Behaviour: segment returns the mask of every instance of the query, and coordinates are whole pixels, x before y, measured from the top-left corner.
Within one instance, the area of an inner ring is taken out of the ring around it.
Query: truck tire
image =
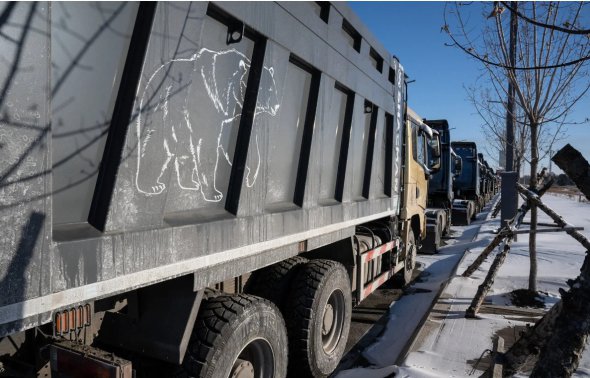
[[[464,209],[454,209],[452,215],[451,214],[452,221],[452,225],[459,226],[470,225],[471,221],[472,213],[473,209],[471,205],[469,205]]]
[[[404,267],[402,272],[403,276],[403,281],[402,283],[404,287],[408,285],[411,281],[413,272],[415,266],[417,254],[417,248],[415,240],[415,236],[414,231],[410,230],[406,244],[406,254],[404,260]]]
[[[289,338],[289,375],[295,377],[326,377],[336,368],[344,352],[351,322],[352,304],[352,297],[349,276],[344,266],[339,262],[321,259],[309,261],[300,271],[294,279],[284,315],[286,320]]]
[[[258,296],[272,301],[279,309],[283,309],[283,304],[288,296],[288,292],[292,279],[302,266],[308,262],[308,259],[300,256],[295,256],[259,270],[255,271],[248,280],[244,287],[244,292],[250,294]]]
[[[183,364],[184,369],[190,377],[225,378],[232,376],[238,377],[275,378],[286,378],[288,358],[286,326],[283,319],[276,306],[269,301],[258,297],[243,295],[221,295],[203,302],[193,331]]]
[[[447,237],[450,235],[451,223],[451,222],[448,215],[446,215],[444,220],[445,222],[445,226],[443,230],[443,234],[441,234],[445,237]],[[452,211],[448,210],[450,212],[446,214],[450,214],[451,212]]]
[[[476,220],[477,216],[477,214],[479,214],[481,210],[480,207],[479,199],[473,202],[476,204],[474,206],[474,210],[472,215],[471,220]]]

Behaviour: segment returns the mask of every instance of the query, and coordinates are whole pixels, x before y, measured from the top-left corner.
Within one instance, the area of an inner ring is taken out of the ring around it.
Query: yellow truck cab
[[[417,247],[426,237],[426,221],[425,210],[427,206],[428,186],[429,176],[440,169],[440,141],[438,133],[425,124],[417,113],[408,107],[405,125],[405,136],[403,183],[403,192],[400,215],[403,222],[402,235],[406,248],[404,276],[411,275],[415,262]],[[428,161],[428,149],[432,149],[433,161]],[[403,277],[407,283],[411,277]]]

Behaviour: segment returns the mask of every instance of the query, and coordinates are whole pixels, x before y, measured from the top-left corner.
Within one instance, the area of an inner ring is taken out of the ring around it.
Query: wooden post
[[[561,310],[553,320],[553,331],[550,335],[541,349],[538,362],[532,372],[530,377],[570,377],[575,371],[579,364],[590,330],[590,260],[587,253],[580,275],[574,280],[567,281],[571,289],[567,292],[560,290],[562,301]]]
[[[527,189],[520,184],[517,184],[517,189],[522,192],[522,188],[527,191],[523,193],[527,198],[527,201],[521,206],[516,215],[501,231],[497,237],[490,244],[466,270],[462,276],[467,276],[471,274],[500,242],[502,238],[506,238],[503,250],[497,254],[483,282],[479,286],[476,294],[470,306],[466,311],[465,318],[475,318],[486,295],[492,286],[496,275],[509,253],[514,236],[515,229],[519,227],[523,220],[526,213],[532,204],[541,203],[537,194]],[[549,180],[538,192],[542,195],[552,185],[553,180]],[[570,234],[575,231],[569,229],[565,231]],[[564,227],[565,223],[561,224],[555,221],[560,227]]]
[[[579,276],[574,280],[568,280],[569,291],[560,290],[563,299],[552,307],[549,312],[522,336],[508,351],[504,356],[505,362],[505,375],[515,374],[531,354],[537,354],[541,351],[540,357],[531,377],[570,376],[577,367],[590,330],[590,242],[576,230],[568,230],[567,232],[585,247],[587,251]],[[554,220],[557,225],[563,227],[567,224],[564,219],[541,202],[537,196],[523,186],[519,186],[519,191]]]
[[[568,224],[563,218],[554,211],[541,202],[537,195],[520,184],[518,184],[518,190],[526,196],[529,201],[535,204],[538,208],[542,210],[550,217],[551,217],[558,226],[563,228],[565,232],[572,236],[576,240],[582,244],[586,250],[590,251],[590,241],[586,238],[578,231],[574,227],[569,227],[565,228]]]
[[[530,377],[570,377],[577,368],[588,338],[590,334],[590,254],[589,241],[577,231],[570,231],[569,234],[586,248],[587,252],[579,276],[574,280],[568,280],[567,283],[570,288],[567,292],[560,290],[562,298],[538,324],[523,337],[524,341],[518,341],[505,357],[510,363],[513,372],[517,366],[514,360],[522,361],[522,357],[513,358],[523,355],[523,351],[541,350],[538,361]],[[555,155],[552,159],[576,184],[586,197],[590,200],[590,166],[580,153],[568,144]],[[564,219],[542,203],[533,195],[526,193],[534,201],[538,201],[537,206],[550,216],[558,225],[563,226],[567,224]],[[518,188],[522,191],[526,188]]]
[[[496,237],[492,241],[480,254],[468,268],[463,272],[462,276],[467,277],[471,276],[489,255],[501,242],[507,236],[511,235],[511,231],[519,227],[530,207],[529,201],[526,201],[519,209],[516,215],[506,226],[501,229]],[[551,179],[544,184],[542,188],[538,192],[538,197],[542,196],[552,185],[554,181]]]
[[[502,356],[505,350],[504,347],[504,339],[500,336],[498,336],[494,343],[494,345],[492,365],[491,378],[503,378],[503,367],[500,356]]]
[[[582,192],[589,201],[590,199],[590,165],[586,159],[581,155],[582,154],[569,144],[568,144],[557,152],[552,158],[558,167],[563,170]]]
[[[496,236],[492,241],[480,254],[468,268],[463,272],[462,277],[469,277],[483,262],[488,256],[501,242],[506,236],[504,228]]]
[[[511,234],[506,240],[503,250],[497,254],[483,282],[479,287],[475,297],[474,297],[470,306],[466,311],[465,318],[475,318],[487,293],[493,284],[496,275],[500,267],[504,262],[509,251],[513,237]]]

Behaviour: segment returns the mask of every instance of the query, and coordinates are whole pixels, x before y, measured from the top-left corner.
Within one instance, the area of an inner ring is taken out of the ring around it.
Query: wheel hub
[[[331,354],[339,344],[343,330],[344,325],[345,307],[344,296],[340,290],[335,290],[330,296],[324,307],[324,311],[321,326],[321,335],[322,345],[325,353]]]
[[[325,309],[323,319],[322,335],[326,335],[329,333],[333,326],[334,322],[334,311],[333,306],[329,303],[327,303]]]
[[[254,366],[250,361],[239,359],[238,358],[235,362],[230,375],[231,378],[254,378]]]

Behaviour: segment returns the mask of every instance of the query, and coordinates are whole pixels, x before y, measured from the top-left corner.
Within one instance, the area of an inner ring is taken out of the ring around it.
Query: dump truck
[[[481,153],[478,153],[478,157],[481,164],[480,167],[480,174],[482,189],[483,194],[485,202],[489,202],[496,193],[497,184],[497,180],[496,175],[494,171],[490,166]]]
[[[424,120],[424,123],[430,127],[439,134],[441,149],[441,168],[437,172],[432,174],[428,182],[428,193],[426,214],[427,220],[427,234],[425,239],[422,243],[419,251],[422,253],[437,253],[442,241],[443,237],[449,234],[452,221],[453,201],[454,203],[453,181],[461,172],[461,158],[455,153],[451,147],[450,133],[448,121],[444,119],[438,120]]]
[[[0,376],[93,376],[126,378],[134,376],[255,377],[326,376],[334,370],[344,352],[353,308],[395,274],[408,284],[415,265],[417,245],[426,237],[427,176],[440,167],[438,136],[422,121],[406,117],[407,77],[401,64],[380,44],[345,4],[322,2],[187,2],[25,3],[2,4],[0,136]]]
[[[460,175],[457,176],[453,183],[453,187],[454,197],[452,214],[453,224],[462,225],[469,225],[483,207],[483,199],[481,194],[480,169],[480,165],[477,153],[477,147],[474,142],[462,141],[456,141],[451,143],[451,147],[461,159],[462,163],[462,169]]]

